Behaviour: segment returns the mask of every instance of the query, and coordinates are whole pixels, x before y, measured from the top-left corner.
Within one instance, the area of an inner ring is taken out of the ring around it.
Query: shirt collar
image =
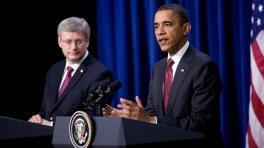
[[[65,71],[67,67],[70,66],[75,70],[78,69],[78,68],[85,58],[88,56],[89,52],[87,49],[86,52],[82,59],[78,62],[70,65],[67,60],[66,58],[66,62],[65,69],[64,69]]]
[[[168,52],[168,58],[167,61],[170,57],[171,59],[172,57],[173,61],[176,61],[176,59],[181,59],[181,58],[184,54],[189,46],[189,42],[187,41],[183,47],[175,54],[171,57],[170,56]]]

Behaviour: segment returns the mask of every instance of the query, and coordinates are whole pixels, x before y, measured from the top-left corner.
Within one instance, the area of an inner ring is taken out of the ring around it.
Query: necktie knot
[[[66,74],[71,74],[72,73],[74,69],[70,66],[67,67],[67,71],[68,73]]]
[[[170,68],[171,68],[174,63],[174,62],[170,57],[167,63],[167,67]]]

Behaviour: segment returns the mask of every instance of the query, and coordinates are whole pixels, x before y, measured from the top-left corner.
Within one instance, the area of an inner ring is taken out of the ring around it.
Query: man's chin
[[[164,52],[168,52],[168,48],[167,48],[163,46],[164,47],[160,46],[161,51]]]
[[[79,56],[73,56],[75,57],[72,56],[70,57],[68,57],[68,61],[70,61],[72,63],[76,63],[80,61],[81,59],[81,57]]]

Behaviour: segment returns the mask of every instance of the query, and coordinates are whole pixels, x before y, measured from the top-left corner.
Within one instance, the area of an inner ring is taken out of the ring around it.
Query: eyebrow
[[[163,21],[162,24],[169,23],[171,23],[172,25],[172,21]],[[158,25],[160,23],[154,22],[154,25]]]

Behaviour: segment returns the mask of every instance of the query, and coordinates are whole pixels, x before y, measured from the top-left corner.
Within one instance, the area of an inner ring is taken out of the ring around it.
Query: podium
[[[167,126],[139,121],[120,117],[91,117],[93,131],[91,144],[89,148],[133,148],[160,147],[164,147],[168,148],[173,147],[182,148],[203,147],[205,140],[205,135],[201,133],[179,129]],[[0,145],[5,145],[9,147],[26,147],[65,148],[73,148],[69,134],[69,125],[71,117],[67,116],[57,116],[54,127],[47,126],[16,119],[0,116]]]
[[[149,123],[125,118],[117,117],[93,117],[91,119],[94,131],[92,140],[89,148],[133,148],[160,147],[164,147],[168,148],[172,147],[183,148],[200,147],[204,147],[205,135],[201,133],[175,128],[163,125]],[[52,143],[55,148],[73,148],[69,135],[69,124],[71,117],[58,116],[55,123],[53,136]]]
[[[52,144],[52,139],[54,128],[52,127],[38,124],[29,122],[28,121],[20,120],[2,116],[0,116],[0,145],[4,145],[7,147],[17,147],[15,146],[22,147],[40,147],[40,146],[48,148],[51,147],[55,148]]]

